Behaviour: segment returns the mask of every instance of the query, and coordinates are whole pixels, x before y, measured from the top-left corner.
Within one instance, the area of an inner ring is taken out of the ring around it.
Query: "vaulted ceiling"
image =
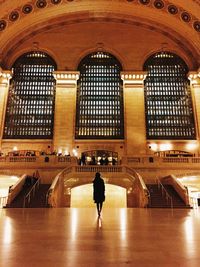
[[[4,0],[0,0],[0,8],[1,12],[0,21],[0,44],[1,56],[0,61],[4,68],[9,68],[20,54],[37,48],[45,51],[52,55],[58,63],[59,69],[76,69],[79,59],[89,52],[99,48],[100,46],[116,55],[124,63],[124,69],[130,70],[134,68],[141,69],[144,59],[154,52],[163,49],[167,49],[180,55],[186,62],[191,69],[199,68],[200,62],[200,0],[99,0]]]

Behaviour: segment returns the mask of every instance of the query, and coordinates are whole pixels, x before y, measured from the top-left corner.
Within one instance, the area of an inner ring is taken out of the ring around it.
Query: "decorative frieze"
[[[141,5],[147,8],[153,8],[161,12],[167,13],[173,16],[182,21],[199,33],[200,31],[200,23],[199,18],[195,16],[189,11],[184,9],[179,5],[172,4],[171,1],[165,0],[140,0],[136,1],[132,0],[126,0],[130,6],[130,8],[134,8],[135,5]],[[45,0],[34,0],[31,4],[29,0],[23,5],[19,6],[17,10],[15,9],[11,10],[10,12],[0,19],[0,31],[4,31],[9,26],[19,19],[21,19],[26,16],[33,12],[37,12],[39,10],[45,10],[52,7],[52,5],[57,5],[71,4],[72,0],[53,0],[49,1]],[[192,0],[194,1],[199,4],[198,0]]]
[[[2,70],[2,68],[0,68],[0,87],[2,84],[7,85],[9,84],[9,81],[12,77],[12,72],[8,70]]]
[[[199,86],[200,88],[200,67],[197,71],[193,71],[189,72],[189,73],[188,77],[190,81],[192,86]]]
[[[138,88],[138,86],[143,88],[143,84],[146,77],[147,73],[146,71],[137,71],[133,72],[121,72],[121,79],[123,80],[124,84],[124,88],[128,87],[132,87],[133,85],[133,87],[137,86]]]
[[[77,80],[79,79],[79,72],[75,71],[71,72],[72,71],[55,71],[53,74],[57,82],[57,85],[61,85],[64,84],[62,85],[71,84],[77,84]]]

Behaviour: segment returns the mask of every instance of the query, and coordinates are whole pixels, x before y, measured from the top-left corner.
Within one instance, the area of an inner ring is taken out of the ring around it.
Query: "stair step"
[[[149,191],[150,195],[151,202],[149,203],[148,207],[153,208],[164,208],[171,207],[171,203],[168,202],[166,198],[162,193],[161,187],[160,189],[157,184],[148,184],[146,185]],[[189,206],[185,205],[184,201],[182,200],[174,188],[170,185],[163,185],[168,194],[171,196],[173,203],[173,208],[190,208]]]
[[[37,208],[46,207],[46,195],[51,185],[49,184],[40,184],[40,186],[38,190],[36,191],[35,195],[31,200],[31,201],[28,206],[30,208]]]

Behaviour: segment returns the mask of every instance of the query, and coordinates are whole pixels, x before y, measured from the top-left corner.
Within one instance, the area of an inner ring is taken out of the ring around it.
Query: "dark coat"
[[[95,177],[95,178],[93,182],[93,198],[95,203],[97,203],[104,202],[105,200],[105,187],[104,180],[100,177]]]

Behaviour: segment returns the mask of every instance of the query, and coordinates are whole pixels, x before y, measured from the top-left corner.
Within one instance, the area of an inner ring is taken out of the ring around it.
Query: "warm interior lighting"
[[[19,179],[19,177],[15,176],[0,175],[0,197],[6,197],[8,196],[9,186],[16,184],[16,183]]]
[[[184,176],[176,179],[182,184],[182,185],[187,186],[189,194],[189,197],[195,199],[200,198],[200,176],[198,175],[192,175],[188,176]]]
[[[168,143],[164,144],[160,144],[159,147],[159,151],[164,151],[173,149],[172,148],[172,144]]]
[[[188,143],[184,146],[186,147],[186,151],[191,151],[191,152],[197,149],[198,145],[197,143]]]
[[[69,151],[67,150],[65,150],[64,154],[67,155],[69,154]]]
[[[78,153],[76,149],[73,149],[72,152],[75,157],[79,156],[78,155]]]
[[[71,189],[71,207],[76,208],[90,207],[95,208],[95,205],[93,201],[93,187],[92,183],[76,187]],[[104,206],[108,208],[112,207],[123,208],[127,207],[126,196],[126,189],[119,186],[109,184],[105,184],[106,192],[106,200],[104,204]]]
[[[150,142],[149,147],[152,151],[157,151],[158,149],[158,145],[155,143],[151,143]]]

